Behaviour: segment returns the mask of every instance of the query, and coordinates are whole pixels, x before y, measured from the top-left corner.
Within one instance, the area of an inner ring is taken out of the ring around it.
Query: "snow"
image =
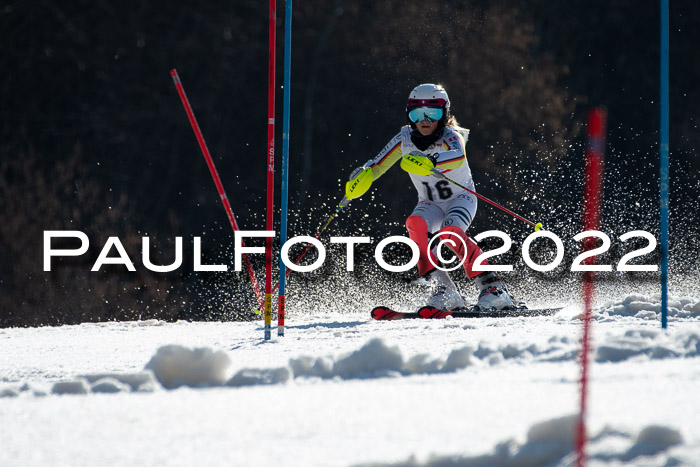
[[[262,322],[115,322],[56,327],[0,329],[0,466],[162,465],[329,466],[374,465],[481,466],[575,465],[574,443],[579,397],[580,309],[573,303],[552,317],[374,321],[365,313],[289,314],[286,337],[263,341]],[[636,293],[614,297],[596,309],[592,326],[593,345],[588,404],[589,465],[700,465],[700,299],[688,296],[670,297],[669,330],[660,330],[658,296]]]
[[[224,384],[227,378],[226,372],[230,364],[230,359],[227,353],[223,351],[206,348],[189,349],[179,345],[169,345],[160,348],[144,368],[152,370],[160,383],[167,389],[174,389],[184,385],[194,387],[204,387]]]

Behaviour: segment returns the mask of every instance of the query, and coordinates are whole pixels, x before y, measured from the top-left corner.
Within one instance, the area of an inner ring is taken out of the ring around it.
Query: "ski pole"
[[[181,100],[198,142],[215,184],[225,210],[232,228],[234,232],[240,230],[236,221],[235,217],[215,166],[208,149],[205,141],[187,97],[176,69],[171,69],[171,75]],[[243,258],[260,307],[262,307],[264,302],[254,271],[247,255],[243,253]]]
[[[341,210],[349,204],[349,200],[345,197],[344,197],[337,206],[335,211],[317,233],[314,238],[318,239],[323,232],[331,223],[335,218]],[[310,242],[298,258],[294,262],[295,265],[299,263],[299,262],[305,255],[308,252],[312,245]],[[272,292],[273,294],[279,286],[279,281],[273,289]],[[292,271],[289,269],[287,269],[285,277]]]
[[[401,162],[401,168],[410,173],[423,176],[431,174],[439,178],[441,178],[455,185],[472,194],[478,198],[488,203],[518,219],[534,227],[535,231],[542,230],[542,224],[533,222],[511,211],[497,203],[479,194],[465,186],[446,176],[435,167],[434,161],[425,156],[414,153],[403,154]]]
[[[438,170],[438,169],[434,168],[430,170],[436,177],[442,178],[448,181],[470,193],[474,195],[478,198],[488,203],[518,219],[534,227],[535,231],[538,231],[542,229],[542,223],[535,223],[513,212],[501,205],[491,200],[484,196],[479,194],[472,190],[448,177]]]

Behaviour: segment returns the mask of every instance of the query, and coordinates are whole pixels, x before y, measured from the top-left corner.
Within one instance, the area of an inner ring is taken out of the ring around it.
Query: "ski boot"
[[[489,309],[494,310],[505,310],[518,308],[518,304],[509,293],[507,288],[498,276],[493,272],[485,272],[474,278],[480,292],[476,307],[485,310]]]
[[[465,305],[464,301],[456,286],[449,276],[446,272],[438,269],[429,274],[438,282],[426,305],[444,310],[451,310],[464,307]]]

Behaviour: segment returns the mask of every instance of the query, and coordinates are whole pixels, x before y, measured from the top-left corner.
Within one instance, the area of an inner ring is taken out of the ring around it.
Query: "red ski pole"
[[[421,175],[433,175],[443,179],[461,188],[469,193],[499,209],[516,218],[534,227],[535,231],[539,231],[543,227],[541,223],[536,223],[521,216],[482,195],[481,195],[443,174],[440,170],[434,167],[434,162],[422,155],[417,156],[413,153],[404,155],[401,164],[401,168],[410,173]]]
[[[522,221],[534,227],[535,231],[538,231],[542,229],[542,223],[536,223],[521,216],[499,204],[482,195],[453,180],[445,175],[437,169],[432,169],[431,172],[436,176],[444,179],[463,189],[469,193],[486,202],[512,216],[517,219]]]
[[[225,210],[232,228],[234,232],[240,230],[237,223],[233,212],[217,171],[206,144],[177,72],[175,69],[171,69],[171,75],[194,132],[215,184]],[[262,308],[264,301],[254,271],[247,255],[244,252],[242,256],[252,284],[259,306]]]

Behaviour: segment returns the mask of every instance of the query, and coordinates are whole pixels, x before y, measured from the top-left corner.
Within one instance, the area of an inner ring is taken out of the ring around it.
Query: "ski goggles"
[[[424,107],[420,107],[412,109],[408,113],[408,117],[413,123],[417,123],[425,120],[431,123],[435,122],[441,119],[443,115],[442,108]]]

